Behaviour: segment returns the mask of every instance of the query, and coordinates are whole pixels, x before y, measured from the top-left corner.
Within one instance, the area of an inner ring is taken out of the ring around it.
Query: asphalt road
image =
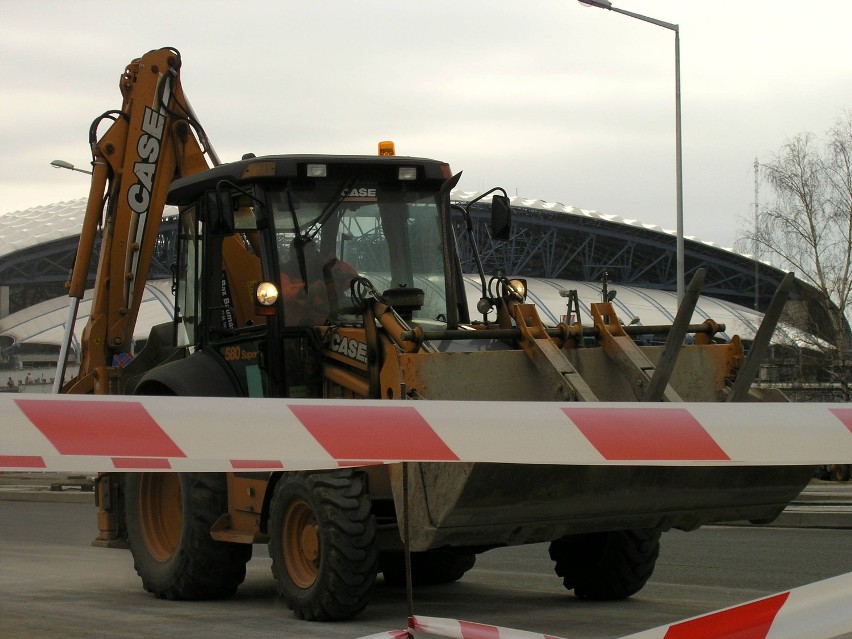
[[[319,624],[296,621],[276,597],[265,547],[256,546],[245,583],[234,599],[218,602],[174,602],[157,600],[143,591],[133,570],[129,551],[90,547],[95,531],[95,509],[89,504],[16,501],[0,501],[0,635],[3,639],[78,637],[151,637],[212,638],[232,635],[246,639],[280,637],[353,639],[373,632],[404,627],[406,614],[404,591],[378,585],[372,604],[357,620],[341,623]],[[852,571],[852,530],[728,527],[708,527],[692,533],[666,532],[654,577],[642,592],[626,602],[592,603],[573,599],[555,576],[544,545],[495,550],[480,556],[476,567],[457,584],[421,589],[415,592],[415,613],[473,620],[575,638],[612,638]]]

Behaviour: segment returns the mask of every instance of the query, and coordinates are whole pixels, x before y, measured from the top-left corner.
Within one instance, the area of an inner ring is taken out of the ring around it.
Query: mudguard
[[[203,349],[193,353],[186,358],[168,363],[153,369],[143,376],[136,388],[135,395],[164,395],[218,397],[236,397],[240,395],[238,381],[219,356],[212,352]]]

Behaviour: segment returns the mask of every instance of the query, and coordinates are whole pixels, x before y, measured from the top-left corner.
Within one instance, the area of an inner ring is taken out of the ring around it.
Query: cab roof
[[[221,165],[174,181],[170,187],[167,199],[167,204],[180,205],[189,204],[206,191],[215,189],[222,180],[240,185],[250,181],[263,180],[277,181],[291,179],[308,179],[306,169],[308,164],[323,164],[329,166],[329,178],[339,177],[362,176],[374,179],[391,179],[398,167],[417,167],[417,181],[443,181],[449,176],[446,163],[431,159],[403,156],[352,155],[348,156],[308,154],[304,155],[284,155],[248,157],[238,161]],[[387,177],[382,176],[386,170]]]

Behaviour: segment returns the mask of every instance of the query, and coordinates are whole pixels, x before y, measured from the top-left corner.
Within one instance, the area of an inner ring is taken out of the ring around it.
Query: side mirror
[[[512,218],[512,212],[509,199],[507,196],[495,194],[492,198],[491,211],[491,237],[495,240],[507,241],[510,237]]]
[[[210,227],[211,234],[229,235],[234,233],[235,229],[234,206],[234,202],[231,190],[217,189],[214,191],[206,191],[205,197],[206,220]]]

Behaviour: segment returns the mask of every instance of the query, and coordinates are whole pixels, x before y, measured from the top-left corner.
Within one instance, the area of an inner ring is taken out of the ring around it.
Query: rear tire
[[[371,596],[377,572],[376,525],[363,474],[349,469],[327,472],[285,474],[277,484],[272,498],[269,521],[269,552],[278,590],[297,618],[313,621],[348,619],[356,615],[365,608]]]
[[[142,579],[144,588],[160,598],[193,600],[226,598],[232,595],[245,578],[246,564],[252,553],[251,545],[220,542],[211,538],[211,527],[221,514],[227,512],[227,482],[225,474],[205,473],[131,473],[125,479],[126,519],[128,540],[136,571]]]
[[[476,557],[473,553],[448,549],[411,553],[412,581],[413,586],[423,586],[445,584],[457,581],[475,565]],[[380,554],[379,563],[380,569],[384,576],[385,584],[394,587],[406,586],[404,553],[396,552],[389,552]]]
[[[661,532],[656,529],[640,529],[571,535],[552,542],[549,549],[550,556],[556,563],[555,570],[558,576],[562,577],[565,588],[573,591],[578,598],[593,600],[618,600],[627,598],[641,590],[652,575],[659,552]]]

